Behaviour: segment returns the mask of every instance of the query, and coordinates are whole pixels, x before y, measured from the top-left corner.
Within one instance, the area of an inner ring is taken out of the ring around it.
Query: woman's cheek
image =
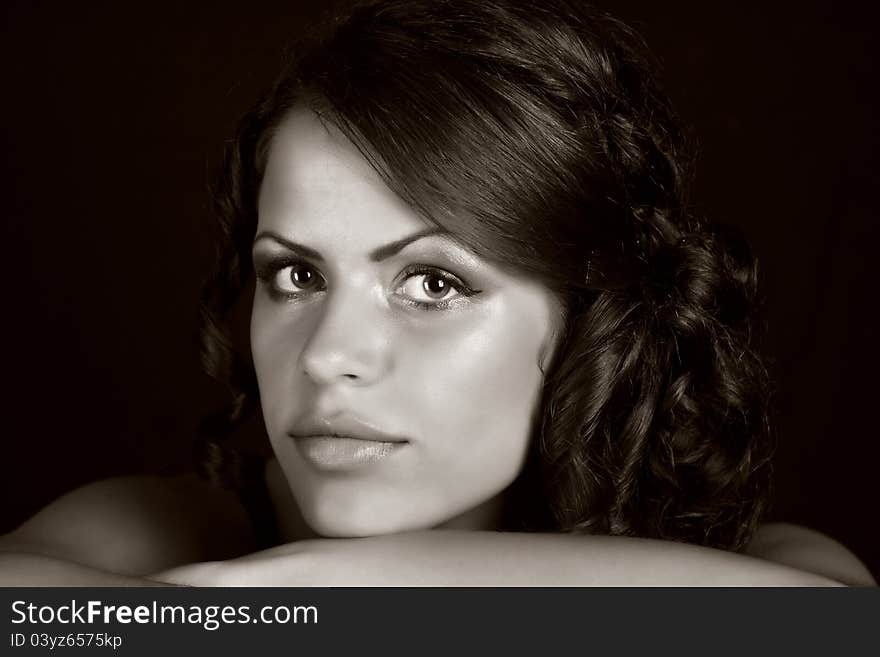
[[[292,409],[291,405],[297,398],[296,392],[299,355],[304,344],[307,318],[283,312],[271,300],[254,301],[251,323],[251,347],[260,393],[260,398],[265,422],[270,436],[285,430],[284,423],[290,421]]]
[[[541,387],[541,375],[538,365],[541,346],[546,336],[547,324],[534,317],[518,317],[504,303],[486,304],[481,310],[446,324],[445,330],[411,338],[410,358],[397,374],[400,380],[408,383],[410,407],[419,410],[415,421],[430,450],[451,463],[451,474],[463,469],[520,463],[531,435],[534,410]]]

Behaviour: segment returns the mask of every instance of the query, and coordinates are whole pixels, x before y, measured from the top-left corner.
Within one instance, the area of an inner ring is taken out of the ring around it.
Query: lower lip
[[[404,446],[406,442],[389,442],[332,436],[308,436],[294,438],[297,448],[305,460],[322,470],[348,470],[364,466],[384,460],[388,458]]]

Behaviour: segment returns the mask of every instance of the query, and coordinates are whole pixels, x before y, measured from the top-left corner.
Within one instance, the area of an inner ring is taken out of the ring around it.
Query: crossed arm
[[[435,530],[360,539],[325,539],[296,542],[230,561],[194,564],[155,574],[156,579],[187,585],[268,585],[371,586],[722,586],[817,586],[874,583],[856,560],[847,567],[833,561],[816,570],[836,573],[837,579],[751,556],[666,541],[618,537]]]
[[[761,532],[746,555],[667,541],[618,537],[435,530],[355,539],[319,539],[300,541],[256,553],[245,538],[247,518],[226,500],[200,497],[199,489],[189,488],[185,497],[168,492],[168,485],[146,480],[133,489],[129,482],[118,492],[96,484],[54,504],[13,533],[0,539],[0,585],[138,585],[407,586],[486,585],[505,586],[656,585],[761,586],[874,585],[871,574],[847,549],[821,534],[789,525],[771,525]],[[46,539],[51,524],[65,519],[72,531]],[[94,506],[103,500],[108,509],[96,515]]]

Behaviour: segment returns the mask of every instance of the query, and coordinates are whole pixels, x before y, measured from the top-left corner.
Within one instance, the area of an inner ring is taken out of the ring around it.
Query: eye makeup
[[[421,264],[414,264],[406,267],[397,278],[398,282],[395,287],[395,293],[400,301],[411,307],[423,310],[435,311],[444,310],[461,304],[482,291],[470,286],[459,277],[445,269]],[[448,298],[420,299],[414,298],[414,295],[405,293],[406,284],[410,279],[424,277],[422,285],[423,291],[428,296],[436,294],[436,290],[429,290],[428,282],[433,279],[435,283],[439,283],[456,292],[455,296]]]
[[[289,253],[274,253],[256,252],[253,258],[255,274],[259,285],[268,292],[272,300],[292,300],[301,298],[307,295],[325,291],[327,284],[326,280],[318,268],[297,255]],[[289,269],[290,273],[285,277],[286,281],[282,281],[282,273]],[[290,287],[285,289],[285,284]]]
[[[466,281],[473,274],[479,277],[485,266],[475,255],[444,234],[424,231],[369,252],[369,260],[378,264],[377,275],[385,280],[391,300],[409,308],[426,311],[450,310],[463,305],[482,291]],[[323,255],[318,251],[287,239],[274,233],[264,232],[254,242],[266,241],[272,243],[273,247],[256,247],[253,254],[254,269],[260,284],[273,300],[292,301],[329,290],[332,286],[315,262],[326,263]],[[465,270],[466,277],[455,273]],[[382,259],[375,258],[382,251]],[[345,275],[344,269],[338,275]]]

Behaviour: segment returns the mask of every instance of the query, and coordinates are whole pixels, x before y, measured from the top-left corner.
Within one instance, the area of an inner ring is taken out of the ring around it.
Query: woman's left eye
[[[405,277],[397,289],[396,293],[422,307],[442,307],[457,298],[474,294],[476,290],[471,290],[461,279],[448,272],[442,270],[426,269],[418,269],[413,271],[405,272]]]

